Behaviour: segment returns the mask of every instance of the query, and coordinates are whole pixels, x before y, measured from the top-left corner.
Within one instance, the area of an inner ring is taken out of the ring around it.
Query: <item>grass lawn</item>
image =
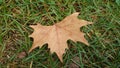
[[[80,68],[119,68],[120,66],[120,4],[118,0],[114,1],[115,0],[54,0],[56,1],[48,0],[0,0],[0,68]],[[79,42],[76,43],[72,41],[68,41],[69,50],[67,50],[65,54],[63,56],[63,63],[61,63],[55,53],[54,54],[50,54],[50,52],[46,45],[41,48],[37,48],[32,51],[32,52],[28,54],[28,51],[32,45],[33,41],[33,39],[28,37],[33,31],[34,30],[28,26],[32,24],[40,23],[44,25],[52,25],[57,22],[59,22],[67,16],[75,12],[80,12],[79,18],[82,19],[93,22],[95,24],[80,28],[86,34],[85,36],[88,41],[90,45],[89,47]],[[20,58],[20,56],[22,56],[25,58]],[[23,53],[25,54],[20,54]]]

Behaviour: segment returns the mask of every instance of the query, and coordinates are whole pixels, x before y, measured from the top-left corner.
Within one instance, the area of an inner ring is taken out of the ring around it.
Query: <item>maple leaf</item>
[[[80,32],[80,27],[90,24],[92,24],[92,22],[90,22],[83,20],[78,19],[77,17],[79,13],[77,12],[75,13],[74,13],[69,16],[68,16],[60,22],[55,24],[51,26],[44,26],[39,24],[35,25],[30,25],[30,28],[31,26],[34,30],[34,32],[29,36],[32,37],[34,39],[33,44],[30,50],[28,51],[30,52],[37,47],[41,47],[46,43],[48,43],[48,48],[50,48],[50,52],[52,53],[55,52],[60,60],[62,62],[63,62],[62,57],[62,56],[65,52],[65,49],[68,49],[67,42],[68,39],[70,39],[74,41],[79,41],[87,45],[89,45],[87,41],[84,37],[84,33]]]

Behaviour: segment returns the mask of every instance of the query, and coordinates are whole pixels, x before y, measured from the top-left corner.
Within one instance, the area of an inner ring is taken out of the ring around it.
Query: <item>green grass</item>
[[[29,0],[0,0],[0,68],[51,68],[70,68],[73,63],[73,62],[81,68],[116,68],[120,67],[120,4],[119,6],[118,0],[117,1],[111,0],[64,0],[54,0],[56,1],[48,0],[33,0],[35,1]],[[79,42],[75,43],[71,41],[68,41],[69,46],[69,50],[64,54],[63,59],[64,63],[61,63],[56,55],[57,54],[50,54],[50,52],[46,45],[41,48],[37,48],[29,54],[24,58],[20,59],[17,57],[20,52],[28,52],[28,51],[32,45],[32,39],[28,37],[33,31],[34,30],[29,27],[30,24],[35,24],[39,22],[40,23],[44,25],[52,25],[57,22],[59,22],[67,16],[75,12],[80,12],[79,18],[90,21],[94,22],[94,24],[82,28],[82,31],[86,33],[86,38],[89,42],[91,46],[88,47],[83,44]],[[78,57],[78,61],[74,60],[75,57]],[[88,34],[89,35],[91,36],[89,38]]]

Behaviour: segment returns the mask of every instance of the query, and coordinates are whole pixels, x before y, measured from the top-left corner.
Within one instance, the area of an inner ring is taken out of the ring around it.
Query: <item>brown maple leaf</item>
[[[35,25],[31,25],[30,28],[31,26],[34,30],[34,32],[29,36],[32,37],[34,40],[33,44],[30,50],[28,51],[30,52],[34,49],[39,46],[40,47],[44,46],[43,45],[43,44],[48,43],[48,48],[50,48],[51,53],[55,52],[60,60],[62,62],[63,62],[62,57],[63,53],[65,53],[65,49],[67,49],[68,48],[66,40],[67,41],[69,39],[73,40],[74,41],[79,41],[87,45],[89,45],[87,41],[84,37],[84,33],[80,32],[80,27],[90,24],[92,24],[92,22],[90,22],[83,20],[78,19],[77,17],[79,13],[77,12],[75,13],[74,13],[69,16],[68,16],[60,22],[55,24],[51,26],[43,26],[39,24]]]

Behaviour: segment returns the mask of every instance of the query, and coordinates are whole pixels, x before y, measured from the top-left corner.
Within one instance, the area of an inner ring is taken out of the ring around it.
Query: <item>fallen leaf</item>
[[[30,25],[30,28],[31,26],[34,30],[34,32],[28,37],[32,37],[34,41],[33,40],[33,44],[30,50],[28,51],[30,52],[34,49],[39,46],[40,47],[44,46],[43,45],[43,44],[48,43],[48,48],[50,48],[51,53],[55,52],[60,60],[62,62],[63,62],[62,57],[62,56],[65,52],[65,49],[68,49],[67,43],[66,41],[70,39],[74,41],[79,41],[87,45],[89,45],[87,41],[84,37],[84,33],[82,32],[80,32],[80,27],[90,24],[92,24],[92,22],[90,22],[83,20],[78,19],[77,16],[80,14],[77,12],[75,13],[74,13],[69,16],[68,16],[60,22],[55,24],[51,26],[44,26],[39,24],[35,25]]]

